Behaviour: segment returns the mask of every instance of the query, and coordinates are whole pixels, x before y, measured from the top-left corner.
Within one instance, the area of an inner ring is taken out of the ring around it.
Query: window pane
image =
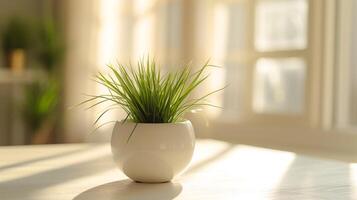
[[[304,99],[305,65],[304,61],[300,58],[292,58],[274,59],[262,58],[257,61],[256,65],[254,81],[254,87],[253,110],[259,113],[300,113],[303,111]]]
[[[307,16],[308,5],[307,0],[258,0],[256,9],[255,36],[255,46],[257,50],[264,51],[278,50],[301,49],[306,48]]]

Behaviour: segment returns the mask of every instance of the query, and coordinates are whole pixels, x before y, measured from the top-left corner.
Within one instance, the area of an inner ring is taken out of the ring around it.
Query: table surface
[[[296,199],[300,200],[317,199],[357,199],[357,164],[335,161],[300,155],[294,153],[234,144],[212,140],[198,140],[194,156],[190,166],[186,172],[171,183],[157,184],[144,184],[132,182],[116,168],[111,157],[109,144],[76,144],[0,147],[0,200],[10,200],[14,199],[29,200],[88,200],[93,199],[100,200],[113,199],[117,200],[136,199],[141,200],[196,199],[213,200],[234,199]]]

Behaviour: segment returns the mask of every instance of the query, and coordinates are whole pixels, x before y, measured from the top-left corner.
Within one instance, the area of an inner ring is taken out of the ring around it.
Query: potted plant
[[[163,75],[154,60],[146,59],[139,60],[135,70],[131,65],[125,66],[121,64],[108,66],[112,75],[100,73],[96,76],[96,82],[108,88],[109,94],[95,95],[80,104],[93,103],[88,107],[92,107],[107,102],[114,103],[114,106],[119,106],[127,113],[126,118],[121,121],[117,121],[112,133],[111,144],[112,152],[114,160],[118,167],[130,178],[138,182],[149,182],[154,183],[170,181],[187,167],[191,159],[194,150],[195,142],[194,130],[190,121],[184,118],[184,114],[189,111],[198,106],[212,106],[204,101],[206,97],[222,89],[215,90],[199,98],[192,98],[191,94],[200,84],[206,80],[208,76],[205,72],[209,66],[208,62],[201,67],[198,71],[192,71],[189,66],[184,66],[181,70],[174,73],[170,72]],[[100,114],[95,123],[107,112],[116,107],[111,107]]]
[[[12,18],[7,25],[4,30],[2,36],[2,45],[5,56],[5,65],[15,71],[19,71],[23,70],[25,63],[26,56],[25,52],[28,47],[30,42],[30,38],[29,29],[27,25],[24,21],[19,18]]]

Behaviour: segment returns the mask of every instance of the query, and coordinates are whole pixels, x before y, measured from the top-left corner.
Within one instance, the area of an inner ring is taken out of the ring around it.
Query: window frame
[[[352,39],[352,31],[351,27],[353,16],[353,0],[346,0],[344,1],[337,1],[336,6],[338,7],[337,11],[336,28],[337,26],[336,36],[337,34],[336,46],[338,50],[336,53],[336,66],[335,73],[336,71],[335,94],[336,97],[335,102],[335,108],[336,116],[334,119],[335,129],[342,130],[347,133],[357,133],[357,126],[351,124],[350,117],[350,109],[351,101],[350,95],[351,79],[350,75],[351,71],[351,60],[352,52],[350,47]]]

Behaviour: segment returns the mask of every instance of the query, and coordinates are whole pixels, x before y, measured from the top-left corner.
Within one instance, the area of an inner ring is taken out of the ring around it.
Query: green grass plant
[[[109,107],[102,112],[95,121],[95,125],[103,115],[119,106],[128,114],[123,121],[129,120],[136,123],[174,123],[183,120],[184,114],[193,109],[203,106],[212,106],[217,107],[207,102],[206,98],[210,95],[222,90],[222,88],[212,91],[198,98],[192,98],[192,92],[206,80],[210,76],[206,72],[209,67],[215,67],[207,62],[194,72],[189,64],[182,66],[180,70],[163,74],[159,67],[154,59],[144,58],[137,62],[137,66],[134,67],[130,64],[126,66],[119,63],[115,65],[108,65],[110,73],[107,74],[99,73],[95,76],[95,81],[99,84],[103,86],[108,90],[108,94],[90,95],[88,99],[80,104],[89,104],[88,109],[108,102],[113,103]]]

